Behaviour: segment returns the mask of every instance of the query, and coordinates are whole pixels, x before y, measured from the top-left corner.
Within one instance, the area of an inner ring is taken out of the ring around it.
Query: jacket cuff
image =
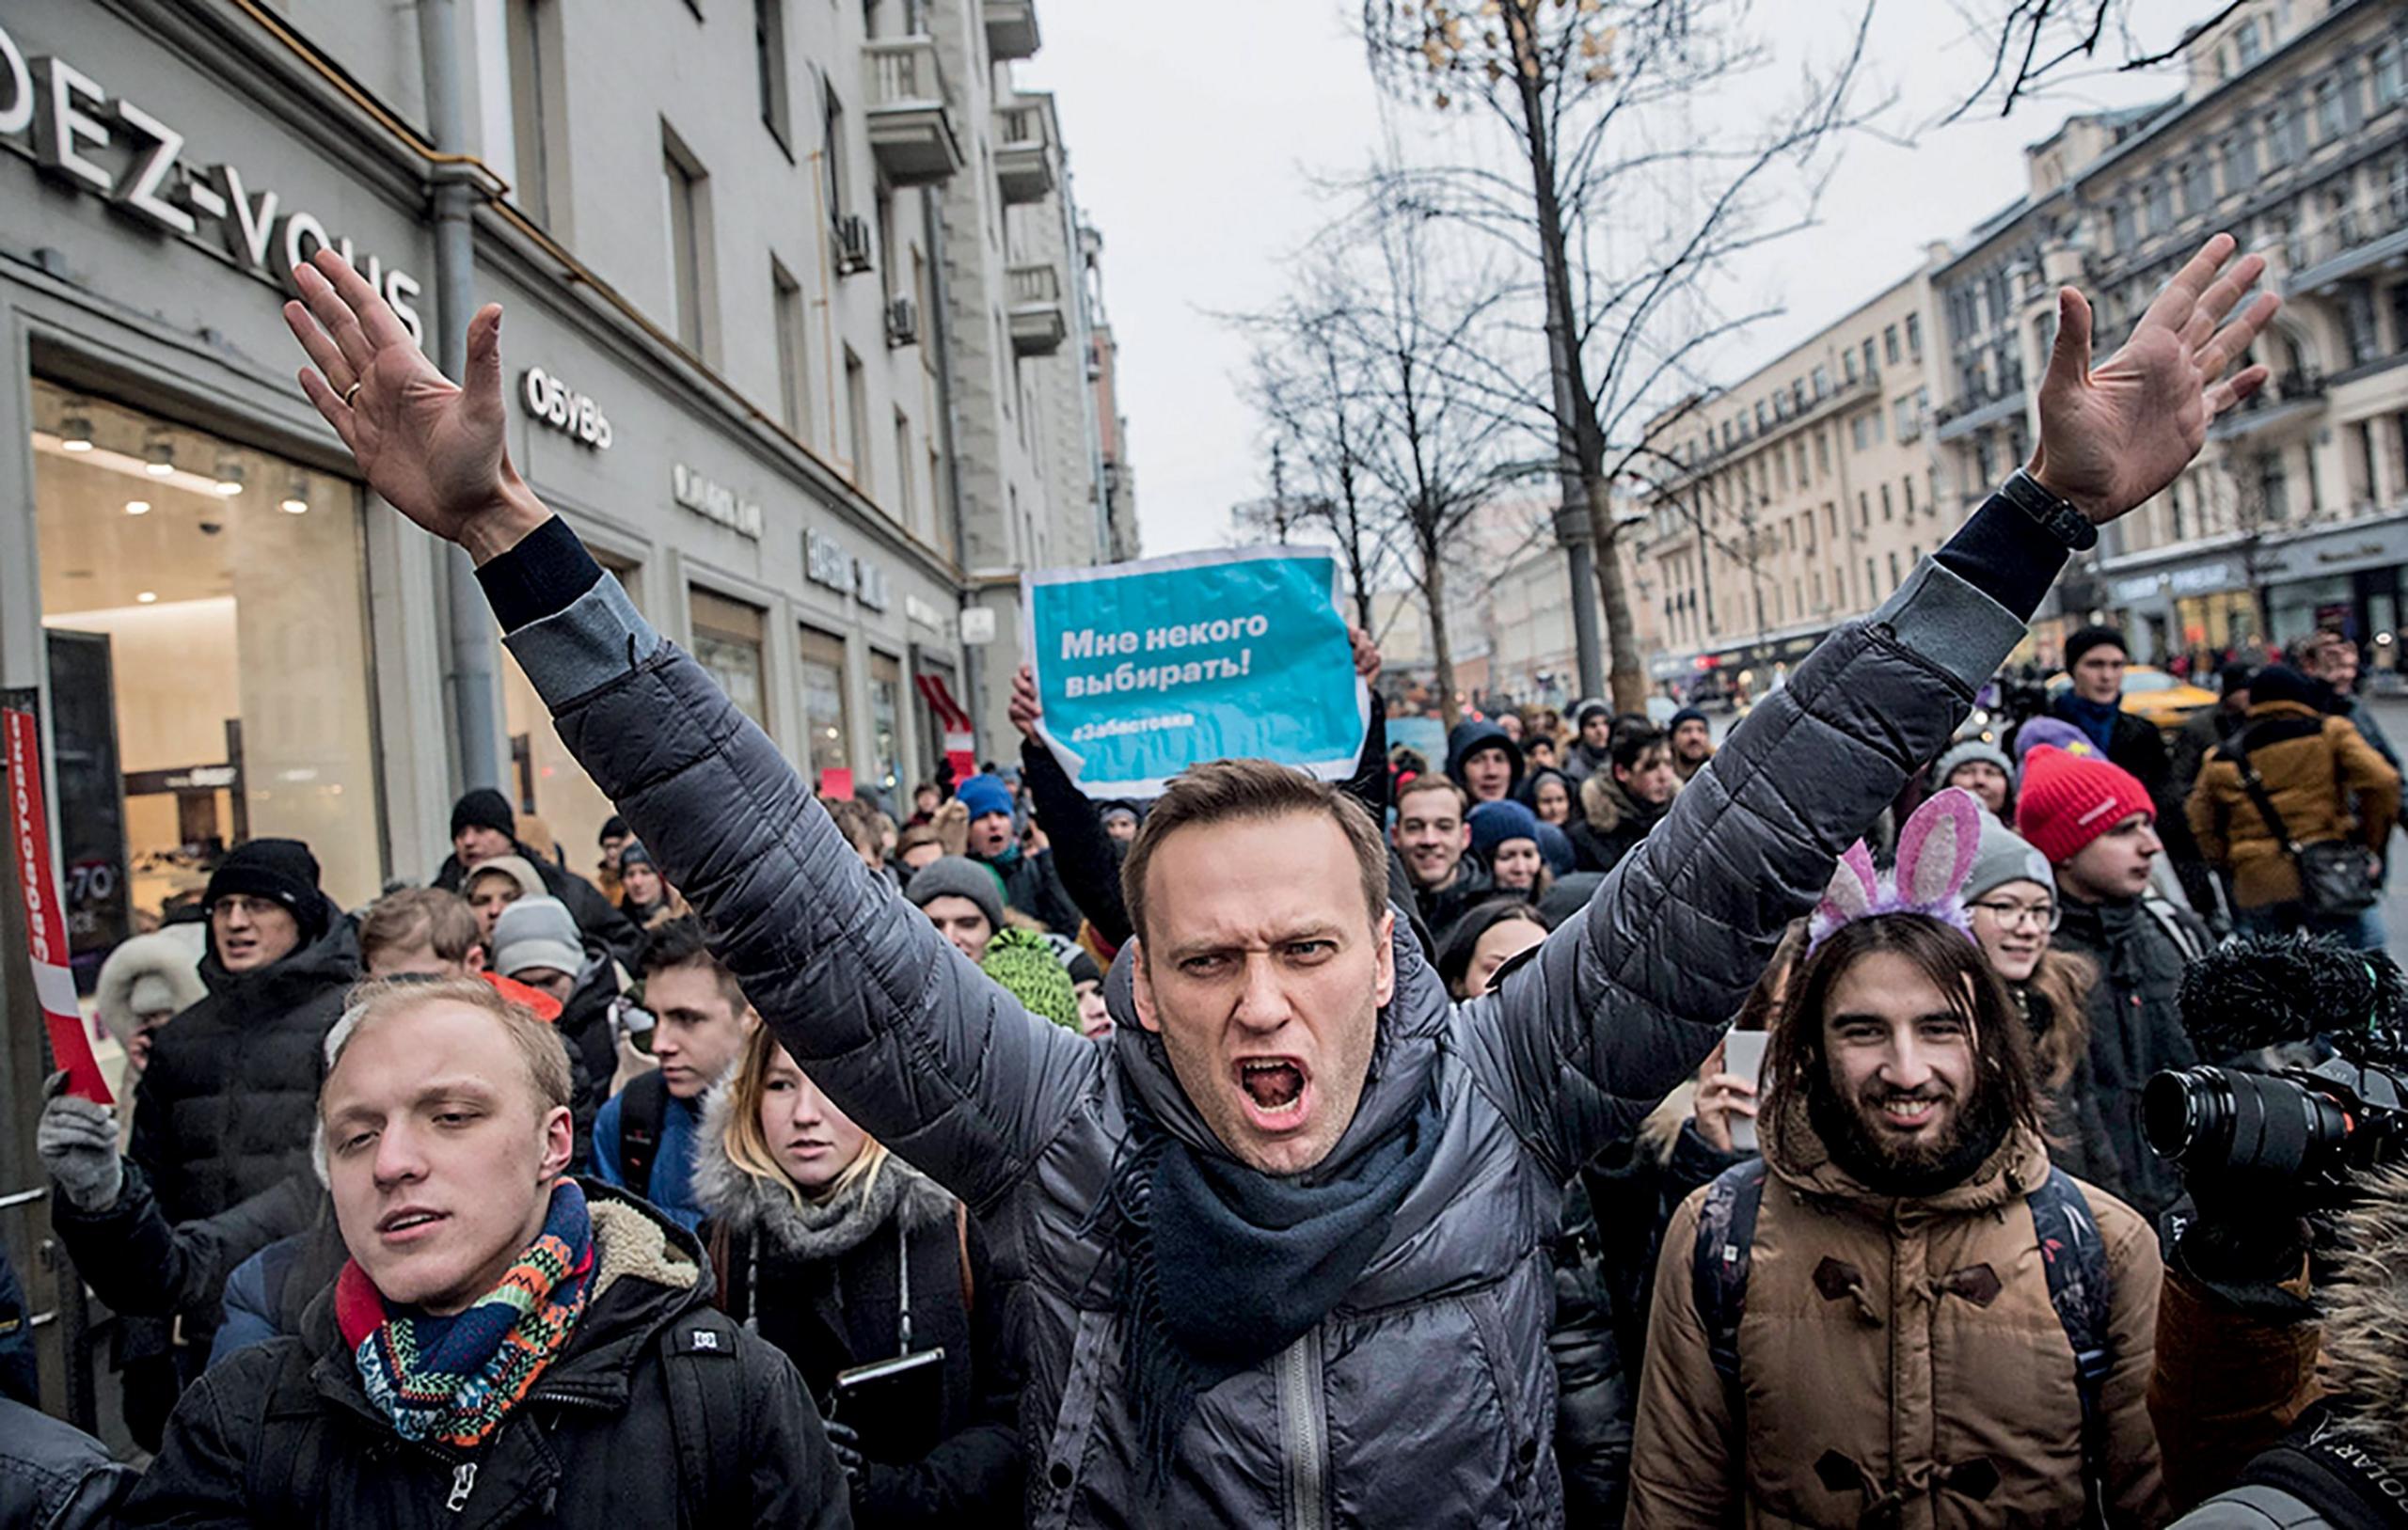
[[[1967,696],[1989,679],[2026,634],[2026,620],[1939,560],[1927,559],[1869,619],[1903,646],[1958,682]]]
[[[665,642],[634,607],[619,581],[594,566],[596,581],[562,608],[506,633],[504,642],[548,708],[557,713],[577,699],[636,670]],[[498,558],[485,565],[489,569],[503,560]]]
[[[2068,555],[2068,549],[2031,518],[1994,494],[1934,556],[1934,560],[2028,624]]]
[[[554,514],[512,548],[477,569],[477,577],[505,634],[562,611],[597,583],[604,573],[562,520]]]

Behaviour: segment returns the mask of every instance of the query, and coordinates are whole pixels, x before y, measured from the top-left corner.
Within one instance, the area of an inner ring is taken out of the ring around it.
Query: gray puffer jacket
[[[1953,574],[1928,563],[1873,619],[1837,631],[1762,705],[1586,907],[1489,995],[1456,1006],[1408,936],[1395,941],[1396,978],[1356,1116],[1325,1163],[1336,1171],[1415,1109],[1434,1075],[1445,1121],[1434,1161],[1397,1212],[1386,1243],[1316,1332],[1197,1400],[1160,1500],[1146,1498],[1103,1245],[1088,1229],[1136,1099],[1198,1153],[1225,1153],[1128,1007],[1126,973],[1111,986],[1117,1031],[1104,1045],[1030,1017],[860,863],[790,765],[693,661],[657,636],[607,575],[571,605],[510,634],[512,651],[550,705],[562,739],[704,917],[714,945],[792,1055],[853,1120],[967,1202],[988,1231],[1013,1344],[1028,1373],[1022,1402],[1031,1524],[1556,1525],[1564,1510],[1551,1448],[1556,1387],[1546,1344],[1560,1186],[1592,1153],[1692,1072],[1725,1026],[1789,920],[1808,909],[1827,883],[1837,852],[1867,828],[1917,765],[1940,751],[1972,695],[2022,632],[2016,617]]]

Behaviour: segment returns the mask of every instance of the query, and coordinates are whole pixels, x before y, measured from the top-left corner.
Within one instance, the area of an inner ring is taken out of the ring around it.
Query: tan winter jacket
[[[1629,1523],[1642,1527],[1839,1525],[2074,1527],[2084,1518],[2081,1412],[2072,1350],[2049,1298],[2039,1242],[2022,1197],[2049,1170],[2043,1142],[2020,1130],[1966,1183],[1941,1195],[1904,1203],[1873,1195],[1832,1164],[1804,1121],[1802,1105],[1781,1112],[1767,1136],[1771,1172],[1763,1195],[1738,1339],[1743,1419],[1735,1419],[1700,1323],[1692,1281],[1701,1191],[1680,1207],[1663,1242],[1634,1443]],[[2112,1523],[2157,1525],[2169,1517],[2147,1402],[2161,1271],[2153,1233],[2121,1201],[2083,1185],[2111,1269],[2113,1365],[2102,1389]]]
[[[2235,906],[2249,910],[2299,899],[2298,869],[2244,789],[2232,750],[2243,743],[2278,815],[2292,837],[2304,844],[2353,837],[2383,854],[2400,809],[2400,777],[2345,718],[2326,717],[2296,702],[2274,702],[2251,706],[2245,730],[2210,753],[2189,801],[2188,816],[2205,860],[2232,875]]]

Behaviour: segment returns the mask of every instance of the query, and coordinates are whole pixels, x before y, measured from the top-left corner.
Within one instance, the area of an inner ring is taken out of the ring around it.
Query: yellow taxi
[[[2218,704],[2215,692],[2188,683],[2154,666],[2129,666],[2124,672],[2120,710],[2138,717],[2162,730],[2175,730],[2198,711]],[[2070,687],[2070,676],[2060,671],[2046,682],[2047,691],[2052,701]]]

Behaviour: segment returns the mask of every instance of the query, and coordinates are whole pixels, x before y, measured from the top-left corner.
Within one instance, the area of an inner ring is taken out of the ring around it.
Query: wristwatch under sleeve
[[[1996,496],[2027,516],[2050,535],[2074,552],[2087,551],[2096,545],[2099,536],[2096,525],[2073,504],[2045,488],[2026,469],[2020,467],[2002,483]]]

